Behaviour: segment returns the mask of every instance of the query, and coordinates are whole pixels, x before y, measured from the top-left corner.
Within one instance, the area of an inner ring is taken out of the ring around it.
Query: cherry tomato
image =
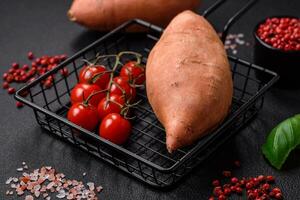
[[[117,113],[111,113],[105,117],[100,125],[99,130],[99,135],[104,138],[116,144],[124,144],[128,138],[130,134],[131,130],[132,127],[130,122],[119,114]]]
[[[145,71],[144,67],[140,66],[134,61],[129,61],[131,62],[127,62],[122,68],[120,74],[120,76],[124,77],[128,77],[131,83],[137,84],[140,85],[144,83],[145,81]]]
[[[119,95],[113,94],[114,95],[110,95],[108,102],[106,98],[103,98],[98,105],[98,115],[100,120],[101,120],[106,116],[111,113],[120,113],[121,111],[121,106],[123,106],[125,105],[125,101],[124,97],[123,97]],[[115,102],[117,103],[114,103]]]
[[[87,99],[90,95],[94,93],[102,90],[98,85],[92,84],[77,84],[73,89],[71,92],[71,103],[73,104],[78,102],[82,102]],[[101,93],[99,93],[95,95],[89,100],[89,104],[94,105],[92,106],[97,107],[101,99],[105,97],[105,92]]]
[[[114,94],[122,96],[123,94],[122,90],[119,88],[122,88],[124,90],[126,99],[127,100],[133,101],[136,95],[136,89],[130,86],[129,81],[130,80],[126,77],[122,77],[118,76],[113,79],[115,83],[113,83],[110,89],[110,94]]]
[[[89,83],[89,84],[93,83],[93,79],[97,77],[94,77],[99,74],[99,76],[94,83],[102,88],[106,88],[105,87],[108,83],[110,79],[110,73],[105,73],[107,71],[105,67],[102,65],[90,65],[83,67],[84,68],[80,71],[79,78],[79,83]],[[102,73],[104,73],[105,74],[100,75]]]
[[[94,131],[96,128],[99,121],[98,118],[97,108],[89,104],[80,103],[76,103],[72,105],[67,114],[67,116],[68,120],[90,131]]]

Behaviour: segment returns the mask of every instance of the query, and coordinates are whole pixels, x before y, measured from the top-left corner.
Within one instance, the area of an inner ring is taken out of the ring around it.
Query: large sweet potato
[[[73,0],[73,4],[68,12],[68,15],[71,21],[74,21],[87,27],[91,29],[102,31],[106,31],[110,30],[131,19],[138,18],[148,21],[156,25],[162,26],[166,26],[177,14],[187,9],[193,10],[196,9],[200,2],[200,0]]]
[[[150,103],[155,113],[160,121],[166,129],[166,137],[167,149],[171,152],[181,147],[191,144],[204,135],[208,133],[218,126],[224,119],[230,110],[233,91],[233,86],[230,68],[224,47],[213,27],[202,17],[190,11],[184,11],[173,19],[164,32],[161,38],[154,47],[149,56],[146,68],[146,81],[147,95]]]

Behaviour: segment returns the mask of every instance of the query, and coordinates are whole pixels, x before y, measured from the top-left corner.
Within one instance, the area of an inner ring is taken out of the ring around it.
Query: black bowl
[[[300,51],[286,51],[276,48],[275,48],[270,45],[266,43],[261,39],[259,37],[256,33],[258,29],[260,24],[264,23],[267,19],[264,19],[256,25],[253,34],[255,39],[254,48],[254,63],[276,72],[280,75],[280,78],[276,85],[277,87],[284,88],[300,88]],[[273,16],[267,18],[274,18],[272,17],[281,18],[285,17],[294,18],[299,18],[292,16]],[[263,79],[265,77],[257,77]]]

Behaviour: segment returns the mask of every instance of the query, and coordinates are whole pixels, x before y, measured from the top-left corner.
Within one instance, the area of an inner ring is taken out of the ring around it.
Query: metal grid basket
[[[90,132],[66,120],[66,114],[70,106],[70,92],[78,81],[78,73],[85,63],[82,59],[91,60],[98,54],[116,54],[121,51],[129,50],[138,52],[143,55],[143,62],[146,63],[148,54],[161,35],[163,29],[137,19],[124,24],[74,55],[55,68],[16,92],[16,99],[33,108],[36,119],[39,125],[51,134],[56,135],[82,149],[150,185],[162,188],[173,185],[208,156],[239,129],[255,116],[262,106],[264,100],[263,95],[278,78],[275,73],[229,55],[234,83],[234,95],[232,109],[226,120],[212,133],[202,138],[192,146],[180,149],[172,154],[167,153],[165,142],[165,132],[152,110],[147,100],[145,89],[139,89],[137,96],[143,102],[133,111],[136,117],[132,122],[133,126],[132,133],[127,144],[119,146],[101,138],[96,133]],[[42,82],[50,75],[56,77],[52,88],[48,89],[43,86]],[[146,33],[128,34],[126,30],[134,26],[139,26],[146,29]],[[59,69],[67,68],[69,72],[67,77],[59,75]],[[108,58],[104,63],[109,69],[114,64]],[[21,96],[24,91],[30,92],[27,98]],[[257,79],[258,74],[263,74],[264,80]],[[212,8],[216,8],[223,1],[218,1]],[[213,10],[210,8],[206,14]]]

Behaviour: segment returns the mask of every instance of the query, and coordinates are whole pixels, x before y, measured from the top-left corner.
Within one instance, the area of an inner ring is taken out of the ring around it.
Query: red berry
[[[269,198],[270,197],[266,194],[262,194],[261,197],[262,200],[268,200]]]
[[[220,181],[218,180],[214,180],[212,183],[213,187],[214,185],[215,187],[220,185]]]
[[[29,60],[31,60],[35,57],[34,56],[33,52],[28,52],[27,56]]]
[[[276,194],[278,193],[282,193],[281,192],[280,188],[276,187],[272,189],[272,192]]]
[[[223,175],[226,177],[231,177],[231,171],[223,171]]]
[[[57,59],[55,57],[51,57],[49,60],[49,63],[52,64],[56,64],[57,63]]]
[[[19,68],[19,64],[17,63],[12,63],[12,68],[14,69],[18,69]]]
[[[243,186],[247,183],[246,182],[245,180],[240,180],[240,185]]]
[[[234,183],[234,184],[239,182],[238,178],[234,177],[232,179],[231,177],[231,182]]]
[[[11,87],[9,87],[8,90],[8,94],[14,94],[15,93],[15,89]]]
[[[265,190],[269,190],[270,189],[270,185],[268,183],[264,183],[266,184],[263,184],[262,188]]]
[[[26,64],[24,65],[23,65],[22,69],[25,71],[29,70],[29,66]]]
[[[253,187],[253,183],[252,182],[248,182],[247,184],[246,182],[246,189],[251,189]]]
[[[23,107],[25,105],[21,102],[17,101],[16,103],[16,107],[19,108]]]
[[[275,193],[271,191],[269,194],[270,197],[274,197],[275,195]]]
[[[8,76],[8,73],[4,73],[3,76],[3,80],[6,80]]]
[[[276,193],[274,197],[276,198],[274,199],[283,199],[283,197],[281,193]]]
[[[208,199],[210,200],[214,200],[216,199],[212,196]]]
[[[222,195],[219,195],[218,198],[218,200],[226,200],[226,196]]]
[[[231,189],[227,188],[225,188],[224,191],[224,195],[229,196],[231,193]]]
[[[32,62],[31,64],[32,68],[37,68],[37,63],[36,62]]]
[[[21,81],[26,82],[28,78],[26,75],[22,75],[24,76],[21,76]]]
[[[237,187],[235,191],[239,194],[242,194],[243,191],[241,187]]]
[[[214,194],[217,196],[221,195],[223,192],[221,187],[218,186],[214,188]]]
[[[44,84],[45,88],[50,88],[52,85],[52,81],[50,80],[46,80]]]
[[[31,77],[33,78],[30,78],[28,82],[29,82],[29,83],[34,81],[35,79],[35,77]]]
[[[258,181],[261,182],[266,178],[262,175],[259,175],[257,178]]]
[[[267,176],[266,178],[267,182],[274,182],[274,180],[275,180],[273,176]]]
[[[67,77],[69,73],[67,68],[64,68],[60,70],[61,75],[65,77]]]
[[[257,196],[253,193],[252,192],[248,194],[248,199],[250,199],[251,200],[256,198]]]
[[[14,76],[10,74],[9,73],[6,79],[7,82],[9,83],[13,82],[14,78]]]
[[[41,63],[41,58],[37,58],[35,61],[36,65],[40,65]]]
[[[13,74],[15,71],[15,69],[11,68],[10,68],[8,72],[11,74]]]
[[[66,60],[67,56],[66,54],[62,54],[64,55],[60,55],[59,59],[60,57],[60,61],[62,61]]]
[[[41,65],[46,66],[48,64],[48,60],[46,59],[41,59],[41,63],[40,61]]]
[[[9,83],[7,82],[3,82],[2,86],[3,88],[4,89],[10,88],[9,87]]]

